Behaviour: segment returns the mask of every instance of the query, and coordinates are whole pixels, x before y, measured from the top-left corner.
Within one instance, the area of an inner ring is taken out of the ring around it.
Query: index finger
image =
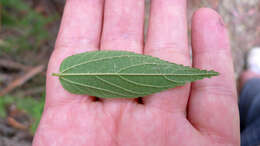
[[[68,56],[85,51],[91,51],[98,50],[102,23],[103,11],[103,4],[104,0],[67,0],[63,15],[58,37],[56,41],[55,49],[50,59],[47,74],[46,91],[46,104],[55,103],[59,102],[62,100],[70,100],[71,94],[64,90],[61,85],[57,77],[53,77],[51,73],[55,73],[59,72],[59,66],[64,59]]]

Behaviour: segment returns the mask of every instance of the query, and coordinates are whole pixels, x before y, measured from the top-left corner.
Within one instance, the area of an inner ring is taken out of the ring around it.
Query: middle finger
[[[144,5],[144,0],[106,0],[105,2],[104,19],[103,30],[101,40],[101,50],[117,50],[132,51],[138,53],[142,53],[143,45],[143,39],[144,11],[145,3]]]
[[[106,0],[105,2],[104,19],[103,30],[101,38],[101,43],[100,50],[118,50],[129,51],[137,53],[143,53],[143,38],[144,16],[145,4],[145,0]],[[120,102],[127,103],[134,100],[116,99],[106,99],[105,101],[113,104]]]

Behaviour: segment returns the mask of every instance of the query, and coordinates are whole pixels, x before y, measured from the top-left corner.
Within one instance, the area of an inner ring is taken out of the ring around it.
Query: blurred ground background
[[[1,20],[0,27],[0,146],[30,146],[34,132],[40,119],[44,104],[45,90],[45,73],[48,60],[53,48],[58,29],[65,0],[0,0],[0,16]],[[244,68],[244,59],[247,51],[256,46],[260,46],[260,0],[190,0],[188,3],[188,18],[191,20],[192,13],[200,7],[211,7],[220,13],[223,17],[228,27],[231,40],[232,49],[236,78],[240,73]],[[149,1],[147,0],[147,11],[149,11]],[[190,20],[189,22],[189,33],[190,31]]]

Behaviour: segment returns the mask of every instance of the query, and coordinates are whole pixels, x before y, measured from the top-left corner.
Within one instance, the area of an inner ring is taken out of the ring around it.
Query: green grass
[[[3,0],[0,2],[2,5],[2,26],[3,32],[8,32],[1,41],[0,46],[1,50],[9,53],[13,52],[16,53],[20,51],[36,49],[40,48],[43,43],[49,39],[51,39],[47,26],[47,24],[51,22],[57,18],[57,15],[48,16],[44,16],[36,11],[27,3],[22,0]]]

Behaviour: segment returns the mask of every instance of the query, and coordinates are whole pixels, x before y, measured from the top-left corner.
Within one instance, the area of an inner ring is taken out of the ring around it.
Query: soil
[[[26,131],[16,129],[7,124],[6,120],[0,118],[0,146],[30,146],[32,141],[32,136]]]

